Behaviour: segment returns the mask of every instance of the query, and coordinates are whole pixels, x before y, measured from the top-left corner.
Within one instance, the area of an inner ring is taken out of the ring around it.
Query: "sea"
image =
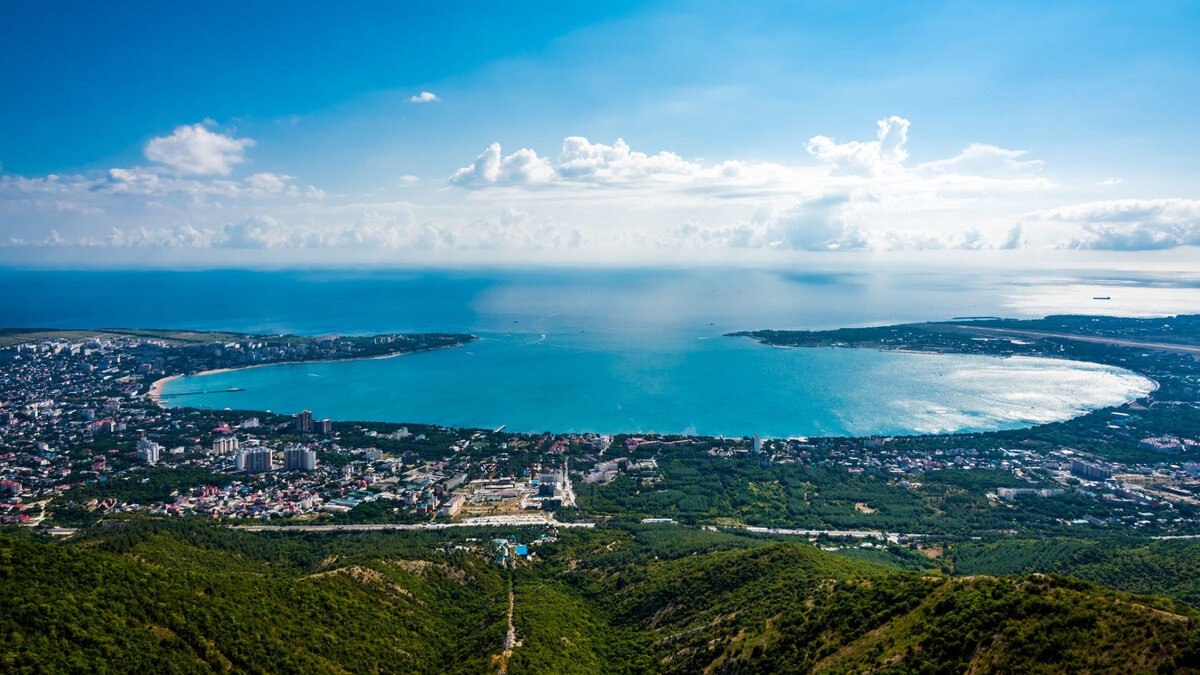
[[[466,331],[480,338],[462,347],[374,360],[268,366],[173,380],[164,389],[167,404],[294,413],[304,408],[333,419],[437,424],[529,432],[653,433],[775,437],[931,433],[1020,428],[1070,417],[1146,395],[1155,385],[1144,377],[1108,366],[1049,359],[924,354],[856,349],[779,349],[728,332],[759,329],[820,329],[971,317],[1037,317],[1056,313],[1160,316],[1200,311],[1200,285],[1193,279],[1075,270],[1015,275],[919,270],[766,270],[709,268],[695,269],[387,269],[124,271],[0,269],[0,325],[10,327],[83,328],[173,328],[315,335]]]

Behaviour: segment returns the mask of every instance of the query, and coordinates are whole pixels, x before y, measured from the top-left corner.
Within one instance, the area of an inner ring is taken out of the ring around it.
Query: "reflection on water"
[[[1154,314],[1197,310],[1200,300],[1196,279],[1075,272],[1038,277],[929,270],[890,271],[862,266],[836,270],[635,270],[313,271],[83,272],[0,270],[0,325],[55,327],[151,327],[308,334],[448,331],[479,333],[487,338],[466,348],[381,361],[266,368],[219,376],[199,388],[243,387],[246,391],[206,396],[195,404],[290,411],[307,407],[334,418],[392,420],[537,430],[646,430],[781,436],[820,433],[893,433],[1005,428],[1063,418],[1144,393],[1149,382],[1125,372],[1075,364],[830,350],[772,350],[746,340],[721,337],[727,331],[768,328],[816,329],[979,316],[1031,317],[1054,313]]]
[[[467,347],[377,360],[262,367],[168,382],[166,393],[221,390],[234,387],[244,390],[199,396],[170,396],[169,404],[296,412],[305,407],[335,419],[415,422],[524,431],[654,432],[738,436],[757,434],[767,436],[928,433],[1015,428],[1069,418],[1091,409],[1120,403],[1148,392],[1154,383],[1130,372],[1098,365],[1045,359],[919,354],[850,349],[776,349],[743,338],[683,339],[660,335],[625,333],[619,341],[584,333],[570,336],[488,335]]]

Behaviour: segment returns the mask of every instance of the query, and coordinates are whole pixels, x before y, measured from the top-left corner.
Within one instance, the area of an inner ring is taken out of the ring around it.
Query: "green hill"
[[[1067,537],[1032,539],[1004,538],[989,542],[975,541],[959,542],[949,547],[948,556],[957,574],[1006,574],[1055,573],[1087,580],[1105,587],[1135,593],[1161,595],[1194,607],[1200,607],[1200,540],[1190,539],[1164,540],[1133,539],[1116,536],[1104,538]]]
[[[490,539],[498,530],[325,535],[241,533],[201,524],[135,523],[93,529],[63,542],[0,531],[0,669],[6,672],[310,672],[497,673],[508,623],[508,588],[511,579],[517,645],[507,659],[508,672],[725,673],[1195,672],[1200,649],[1196,612],[1164,600],[1106,591],[1088,583],[1051,575],[952,577],[914,573],[830,554],[803,543],[782,543],[740,535],[675,528],[608,528],[560,534],[559,541],[536,547],[538,559],[504,567],[494,563]],[[537,538],[536,533],[512,531],[517,539]]]

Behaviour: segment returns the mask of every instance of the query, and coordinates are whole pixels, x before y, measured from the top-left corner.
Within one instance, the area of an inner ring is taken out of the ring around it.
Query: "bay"
[[[323,417],[507,428],[525,431],[635,431],[772,436],[928,432],[1013,428],[1066,418],[1143,395],[1153,384],[1120,369],[1057,361],[844,350],[772,349],[743,338],[721,337],[727,331],[762,329],[818,329],[946,319],[961,316],[1037,317],[1052,313],[1154,316],[1200,309],[1200,283],[1190,276],[1051,269],[1036,275],[956,270],[851,269],[844,267],[816,269],[568,269],[168,270],[74,270],[0,269],[0,324],[11,327],[87,328],[133,327],[305,334],[361,334],[407,332],[470,332],[482,339],[464,348],[383,360],[261,368],[168,383],[167,393],[240,387],[245,392],[172,399],[175,403],[292,412],[306,407]]]
[[[1095,408],[1118,405],[1152,390],[1153,382],[1127,371],[1100,365],[1048,359],[825,348],[779,349],[738,337],[705,336],[689,339],[599,339],[586,335],[483,334],[480,340],[457,348],[378,359],[258,367],[173,380],[164,387],[165,404],[295,413],[308,408],[320,418],[426,423],[527,432],[632,432],[773,437],[929,433],[1009,429],[1065,419]]]

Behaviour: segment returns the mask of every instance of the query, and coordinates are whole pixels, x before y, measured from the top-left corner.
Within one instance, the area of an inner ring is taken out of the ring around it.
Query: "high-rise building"
[[[237,453],[235,461],[236,470],[241,472],[252,473],[259,473],[273,471],[273,452],[268,448],[260,447],[244,449]]]
[[[312,420],[312,429],[313,433],[328,435],[332,433],[332,423],[331,419],[327,418],[326,419],[316,420]]]
[[[293,430],[299,433],[312,433],[312,412],[306,409],[300,413],[292,416]]]
[[[137,458],[150,464],[155,464],[159,459],[162,450],[162,446],[144,437],[138,440],[136,448],[137,452]]]
[[[214,439],[212,446],[212,454],[221,455],[236,452],[239,448],[239,442],[237,438],[232,436],[222,436]]]
[[[762,443],[761,438],[757,435],[752,435],[752,450],[754,454],[760,454],[762,450]]]
[[[297,446],[284,449],[284,466],[285,470],[292,470],[311,471],[316,468],[317,461],[315,451],[302,447]]]
[[[1112,471],[1098,464],[1077,459],[1071,460],[1071,473],[1081,478],[1096,481],[1105,481],[1112,477]]]

